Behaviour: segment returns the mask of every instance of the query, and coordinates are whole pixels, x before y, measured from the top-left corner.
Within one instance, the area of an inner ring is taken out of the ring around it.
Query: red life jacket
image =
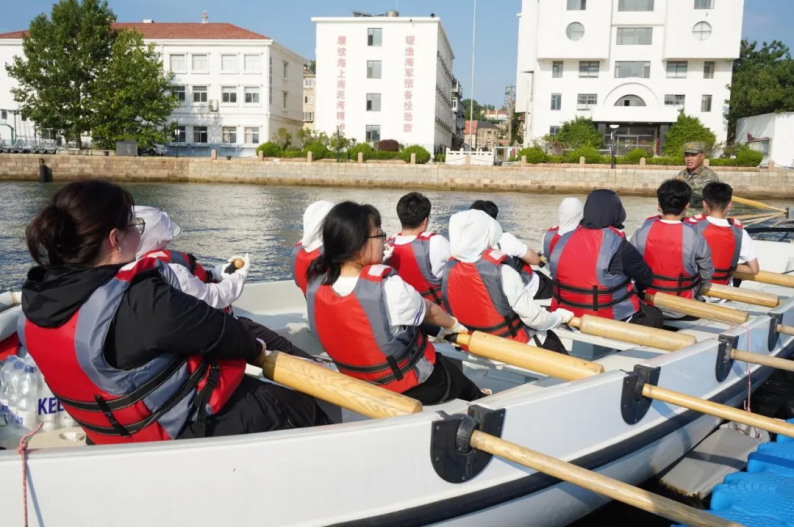
[[[21,317],[19,334],[43,375],[47,384],[67,411],[78,423],[95,444],[109,444],[175,439],[187,422],[194,419],[203,421],[206,415],[216,413],[224,406],[244,375],[245,364],[244,360],[212,360],[200,355],[192,356],[165,352],[147,363],[129,370],[116,369],[106,362],[103,347],[110,325],[126,291],[137,274],[165,266],[160,260],[145,258],[121,269],[113,279],[98,288],[82,305],[69,321],[57,328],[42,328]]]
[[[436,359],[435,349],[418,326],[407,326],[394,333],[390,327],[387,315],[383,281],[390,276],[397,275],[395,269],[382,265],[373,265],[364,268],[352,293],[343,297],[336,293],[331,286],[322,284],[325,277],[317,277],[310,282],[307,291],[307,302],[310,327],[341,372],[362,380],[367,381],[398,393],[402,393],[424,382],[432,372]]]
[[[543,241],[543,253],[548,261],[550,258],[557,243],[561,237],[559,233],[559,226],[553,226],[544,234]]]
[[[621,232],[611,227],[603,229],[587,229],[581,226],[562,236],[549,259],[550,269],[554,284],[554,297],[552,303],[552,311],[560,307],[568,309],[578,317],[589,314],[609,319],[626,320],[639,310],[639,302],[630,279],[624,275],[615,276],[608,273],[608,265],[619,249],[625,237]]]
[[[495,250],[487,250],[476,263],[465,263],[453,258],[446,265],[442,282],[444,305],[448,312],[471,331],[479,331],[525,343],[529,341],[528,329],[511,307],[502,287],[501,266],[510,264],[508,255]]]
[[[743,234],[743,228],[739,220],[728,218],[729,226],[724,227],[715,225],[708,221],[706,215],[701,214],[686,220],[689,224],[693,224],[696,228],[698,235],[704,237],[710,249],[714,270],[714,275],[710,282],[725,285],[729,284],[739,261]]]
[[[633,236],[632,242],[654,273],[653,287],[647,289],[647,293],[663,292],[688,299],[694,299],[694,291],[700,282],[699,270],[696,259],[697,233],[692,225],[681,222],[672,224],[661,221],[659,215],[647,219],[643,225]]]
[[[430,239],[437,235],[433,233],[418,235],[411,243],[396,245],[394,236],[388,242],[393,248],[393,253],[386,264],[394,268],[403,280],[419,292],[422,297],[440,306],[442,305],[441,282],[432,272],[432,264],[430,258]]]
[[[207,283],[213,282],[213,277],[197,262],[195,257],[191,254],[176,251],[166,250],[154,250],[145,254],[143,258],[149,257],[157,259],[169,264],[177,264],[187,268],[191,274],[199,278],[202,282]]]
[[[300,241],[294,247],[291,260],[291,270],[294,281],[306,297],[307,287],[307,275],[308,269],[312,261],[322,255],[323,248],[321,247],[308,253],[303,247]]]

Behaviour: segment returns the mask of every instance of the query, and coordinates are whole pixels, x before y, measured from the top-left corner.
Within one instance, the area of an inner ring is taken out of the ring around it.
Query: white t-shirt
[[[500,269],[502,278],[502,288],[511,307],[527,326],[535,330],[542,331],[553,329],[561,323],[560,317],[547,311],[534,300],[538,285],[537,277],[527,285],[524,284],[519,273],[511,267],[502,265]]]
[[[384,280],[384,293],[387,315],[390,327],[394,333],[399,332],[401,326],[419,326],[424,320],[426,307],[425,301],[414,288],[405,282],[399,276],[395,275]],[[346,277],[340,276],[331,288],[339,295],[345,297],[352,293],[360,277]],[[371,269],[379,274],[382,268],[376,266]]]
[[[525,256],[528,250],[528,247],[516,237],[510,233],[503,233],[497,244],[501,252],[513,257],[521,259]]]
[[[445,266],[451,255],[450,245],[447,238],[437,234],[429,239],[429,254],[432,272],[438,279],[442,279]],[[395,235],[393,245],[404,245],[412,242],[418,237],[414,235]],[[431,235],[426,232],[421,235]]]
[[[742,236],[739,260],[741,262],[747,263],[757,259],[757,255],[754,248],[753,240],[747,232],[746,230],[742,229]],[[729,227],[731,223],[726,219],[721,219],[708,216],[707,221],[715,226],[724,227]]]

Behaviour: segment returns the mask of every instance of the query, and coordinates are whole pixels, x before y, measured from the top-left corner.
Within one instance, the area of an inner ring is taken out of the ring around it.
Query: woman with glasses
[[[133,216],[133,196],[115,184],[97,181],[79,181],[60,189],[27,227],[27,245],[35,262],[22,289],[24,316],[19,334],[54,394],[85,431],[90,442],[100,444],[150,441],[259,432],[327,423],[327,418],[312,398],[243,375],[246,363],[261,366],[267,349],[236,318],[178,290],[178,280],[169,266],[157,259],[134,260],[146,224]]]
[[[310,327],[341,372],[417,399],[426,404],[437,404],[457,398],[470,401],[483,397],[483,393],[458,367],[438,353],[420,327],[424,322],[441,328],[438,338],[454,333],[467,332],[464,327],[437,305],[422,298],[416,290],[401,279],[393,269],[382,264],[386,236],[382,231],[380,214],[373,206],[344,202],[333,207],[324,220],[322,228],[324,253],[312,262],[308,271],[307,303]]]

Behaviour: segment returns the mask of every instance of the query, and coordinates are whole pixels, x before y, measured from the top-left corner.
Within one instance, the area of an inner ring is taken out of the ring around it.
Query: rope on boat
[[[40,423],[37,427],[20,438],[17,448],[17,453],[20,454],[22,462],[22,491],[23,499],[24,527],[28,527],[28,513],[27,490],[27,467],[26,458],[29,439],[41,430],[43,424]]]

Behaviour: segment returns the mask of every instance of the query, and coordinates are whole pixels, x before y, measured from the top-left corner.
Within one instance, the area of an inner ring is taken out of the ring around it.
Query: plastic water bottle
[[[19,396],[17,404],[16,421],[16,426],[24,429],[31,430],[36,427],[37,419],[38,393],[38,378],[36,374],[36,368],[31,366],[26,366],[19,383]]]
[[[17,406],[19,398],[19,387],[21,378],[24,373],[23,369],[24,365],[21,361],[17,360],[13,363],[13,367],[8,375],[10,391],[9,393],[8,414],[8,423],[15,426],[17,419]]]
[[[78,427],[78,423],[74,420],[62,406],[59,401],[57,405],[58,411],[58,428],[63,428]]]
[[[59,415],[65,412],[52,392],[49,388],[43,376],[39,373],[38,377],[39,389],[37,411],[38,419],[38,423],[42,424],[42,432],[51,431],[59,428]]]

